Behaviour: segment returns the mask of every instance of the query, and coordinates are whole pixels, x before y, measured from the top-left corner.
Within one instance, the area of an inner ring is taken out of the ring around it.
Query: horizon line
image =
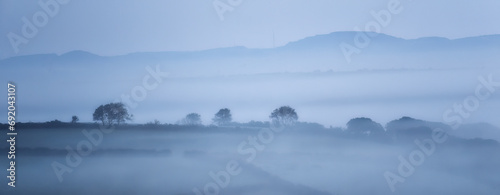
[[[0,62],[1,61],[13,58],[32,56],[41,55],[53,55],[62,56],[74,52],[82,52],[94,55],[100,57],[112,57],[125,56],[133,54],[142,53],[153,53],[176,52],[200,52],[213,50],[220,49],[234,48],[257,49],[274,49],[284,47],[292,43],[301,41],[305,39],[314,37],[321,36],[329,35],[337,33],[360,33],[358,32],[367,33],[375,33],[380,35],[384,35],[399,39],[408,40],[415,40],[427,38],[439,38],[446,39],[450,41],[458,40],[462,39],[483,37],[488,36],[500,36],[500,34],[488,34],[462,37],[458,38],[451,38],[440,36],[426,36],[415,38],[404,38],[384,33],[373,32],[369,31],[335,31],[330,33],[322,34],[318,34],[301,38],[296,40],[290,41],[281,46],[269,47],[257,47],[253,48],[242,45],[229,46],[225,47],[215,47],[203,49],[191,50],[173,50],[151,51],[138,51],[120,54],[108,55],[104,55],[93,53],[94,52],[78,49],[70,50],[65,52],[57,53],[58,52],[50,53],[39,53],[20,55],[16,55],[4,58],[0,58]]]

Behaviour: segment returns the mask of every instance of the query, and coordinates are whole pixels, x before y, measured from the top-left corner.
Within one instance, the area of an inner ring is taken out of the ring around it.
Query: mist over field
[[[500,146],[497,141],[478,139],[463,139],[448,135],[445,141],[423,150],[413,143],[414,139],[422,142],[432,139],[431,133],[424,131],[425,127],[421,126],[421,133],[404,135],[408,129],[399,127],[403,134],[386,139],[367,136],[357,136],[334,129],[325,129],[312,125],[303,125],[299,127],[272,134],[274,138],[266,137],[257,142],[264,147],[261,151],[247,141],[252,137],[259,137],[259,128],[185,128],[180,127],[163,129],[159,127],[118,129],[110,134],[104,134],[101,144],[93,147],[90,155],[84,156],[77,167],[71,168],[73,172],[63,174],[64,181],[60,183],[52,167],[54,162],[65,164],[69,154],[65,147],[70,146],[75,153],[78,143],[89,139],[78,129],[66,128],[44,129],[26,129],[19,135],[24,139],[21,144],[18,176],[23,182],[18,184],[17,194],[29,194],[39,192],[61,194],[103,194],[110,193],[133,194],[195,194],[192,189],[196,188],[203,192],[205,185],[217,182],[210,175],[226,170],[226,165],[230,162],[237,162],[239,173],[226,180],[221,176],[221,182],[228,181],[226,186],[217,193],[212,189],[207,194],[389,194],[420,194],[424,193],[437,194],[443,193],[464,194],[476,193],[485,194],[495,194],[499,192],[498,183],[500,179],[497,174],[500,157],[498,153]],[[402,162],[408,163],[414,170],[406,177],[404,182],[395,182],[395,192],[391,191],[384,174],[390,172],[398,175]],[[433,152],[421,159],[411,156],[416,151],[422,152],[428,149]],[[411,126],[412,120],[406,121],[401,119],[403,125]],[[411,159],[423,162],[419,165],[411,164]],[[432,123],[422,123],[421,125],[432,127]],[[70,162],[77,162],[71,155]],[[261,141],[271,140],[268,144]],[[256,155],[252,157],[252,148]]]
[[[3,68],[18,85],[19,122],[27,129],[20,131],[18,169],[19,189],[1,189],[17,194],[47,193],[60,194],[285,194],[494,194],[500,193],[498,172],[500,131],[496,113],[500,104],[498,92],[499,68],[490,62],[497,61],[498,55],[493,55],[499,48],[495,45],[469,51],[470,42],[451,51],[445,46],[431,44],[442,39],[397,40],[403,42],[385,52],[374,48],[393,44],[386,35],[368,50],[366,55],[349,64],[341,57],[331,58],[334,46],[314,41],[318,39],[335,40],[345,32],[309,38],[280,48],[257,50],[238,47],[196,52],[138,53],[112,57],[103,57],[80,51],[59,55],[40,55],[17,57],[0,61]],[[111,133],[99,133],[98,126],[84,123],[92,122],[92,114],[98,105],[110,102],[122,102],[133,116],[130,126],[120,127]],[[298,114],[299,123],[282,131],[274,131],[268,122],[271,110],[284,105],[292,106]],[[230,107],[233,124],[216,127],[212,119],[217,110]],[[202,126],[184,126],[179,121],[190,112],[200,113]],[[77,115],[84,124],[79,128],[68,123],[71,115]],[[435,130],[443,130],[445,141],[436,138]],[[81,142],[92,143],[90,152],[77,153],[87,150]],[[328,49],[308,53],[322,44]],[[408,55],[424,59],[425,63],[411,60]],[[455,58],[433,58],[437,55],[449,55]],[[460,41],[450,39],[449,44],[461,45]],[[423,52],[432,46],[436,52]],[[413,44],[422,44],[421,48],[413,48]],[[471,38],[479,42],[485,37]],[[149,90],[138,91],[139,86]],[[53,121],[49,123],[25,123]]]
[[[500,194],[500,121],[498,117],[500,105],[500,53],[499,2],[378,0],[370,1],[237,1],[233,0],[193,1],[80,1],[40,0],[36,1],[0,1],[0,83],[8,88],[0,88],[0,96],[7,97],[8,103],[0,103],[0,112],[12,111],[0,119],[0,167],[6,168],[0,176],[0,194],[86,194],[257,195],[383,195]]]

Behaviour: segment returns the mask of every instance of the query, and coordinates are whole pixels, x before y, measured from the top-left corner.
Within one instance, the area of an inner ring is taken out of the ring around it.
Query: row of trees
[[[222,108],[224,109],[221,109],[215,114],[213,120],[212,118],[213,123],[220,126],[227,125],[232,122],[232,115],[230,109],[226,108]],[[186,116],[186,117],[178,122],[179,124],[188,125],[201,125],[202,123],[201,117],[199,114],[195,113],[191,113],[187,115]]]
[[[426,135],[430,134],[433,129],[439,129],[450,130],[450,127],[444,124],[428,122],[407,117],[392,121],[387,124],[385,128],[380,124],[368,118],[361,117],[352,119],[346,124],[347,128],[344,130],[340,128],[335,128],[336,132],[340,132],[359,137],[365,137],[386,139],[388,135],[398,137]],[[283,106],[273,110],[269,116],[272,121],[266,122],[251,121],[247,124],[252,127],[268,127],[269,125],[290,126],[294,126],[299,129],[324,129],[322,125],[315,123],[300,123],[296,124],[298,119],[298,115],[294,109],[288,106]],[[95,109],[93,116],[93,121],[98,121],[107,126],[119,125],[131,119],[132,115],[128,113],[128,111],[123,103],[112,103],[103,105]],[[213,124],[221,126],[239,126],[243,123],[233,123],[231,109],[224,108],[215,113],[212,119]],[[196,113],[190,113],[184,118],[178,121],[178,124],[189,126],[197,126],[202,125],[201,116]],[[49,127],[61,127],[64,123],[58,120],[43,123],[42,126]],[[77,116],[73,116],[70,124],[75,125],[79,120]],[[159,121],[155,121],[147,124],[156,126],[161,125]],[[26,124],[29,126],[34,126],[31,124]]]
[[[107,126],[118,125],[132,119],[132,115],[128,113],[128,111],[123,103],[111,103],[103,105],[97,107],[93,114],[93,120],[98,121]],[[274,125],[278,124],[288,126],[294,125],[298,120],[298,116],[295,110],[289,106],[283,106],[276,109],[271,113],[269,117]],[[218,111],[214,116],[212,120],[214,124],[221,126],[227,125],[232,122],[232,117],[231,110],[227,108],[223,108]],[[178,121],[179,124],[186,125],[194,126],[202,124],[201,116],[197,113],[191,113],[182,119]],[[72,122],[78,121],[77,117],[73,115]],[[159,123],[157,120],[155,123]]]
[[[269,117],[272,123],[276,125],[280,125],[291,126],[297,122],[298,118],[296,111],[292,108],[288,106],[283,106],[276,109],[271,113]],[[232,115],[230,109],[224,108],[218,111],[214,116],[212,120],[214,124],[221,126],[227,125],[232,122]],[[180,124],[185,125],[201,125],[202,123],[200,114],[195,113],[190,113],[183,119],[177,122]]]
[[[415,124],[414,127],[424,126],[423,121],[419,121],[408,117],[404,117],[390,123],[389,122],[387,132],[382,125],[368,118],[355,118],[350,120],[347,124],[346,133],[362,136],[371,137],[378,137],[386,135],[386,133],[396,134],[393,129],[402,129],[400,124]],[[107,126],[118,125],[127,121],[127,120],[131,120],[132,116],[128,111],[123,103],[109,103],[98,107],[93,114],[93,120],[98,121]],[[271,119],[270,123],[274,125],[292,126],[298,121],[298,116],[295,110],[289,106],[283,106],[273,110],[269,117]],[[232,121],[232,114],[230,109],[226,108],[222,108],[216,113],[212,119],[213,123],[220,126],[230,125]],[[195,126],[202,125],[201,115],[197,113],[190,113],[182,119],[178,121],[178,124],[190,126]],[[72,123],[76,123],[78,121],[78,117],[74,116],[72,118]],[[160,121],[156,120],[154,122],[148,124],[160,125]],[[422,132],[422,129],[416,129],[417,133]],[[405,129],[409,129],[406,126]],[[398,128],[393,128],[395,126]]]

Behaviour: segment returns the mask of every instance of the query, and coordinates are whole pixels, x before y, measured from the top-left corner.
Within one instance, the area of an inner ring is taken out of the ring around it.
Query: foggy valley
[[[62,54],[42,54],[14,57],[0,60],[4,82],[14,80],[18,86],[18,141],[17,175],[19,188],[14,190],[3,184],[0,191],[16,194],[186,194],[287,194],[330,195],[359,194],[499,194],[500,132],[498,119],[500,70],[495,62],[499,62],[500,36],[494,35],[451,40],[443,38],[402,39],[380,33],[360,56],[353,54],[350,63],[338,48],[339,43],[352,41],[357,32],[339,32],[307,38],[279,47],[264,49],[234,47],[199,51],[134,53],[116,56],[102,56],[82,51],[74,51]],[[107,120],[95,116],[99,107],[112,102],[121,102],[131,118],[112,125],[112,131],[101,129]],[[213,115],[221,108],[229,108],[231,116],[225,123],[217,123]],[[292,122],[284,121],[290,112],[273,117],[272,112],[284,107],[293,108]],[[2,128],[7,128],[6,118],[1,118]],[[1,105],[0,110],[7,110],[7,105]],[[197,119],[191,122],[190,115]]]

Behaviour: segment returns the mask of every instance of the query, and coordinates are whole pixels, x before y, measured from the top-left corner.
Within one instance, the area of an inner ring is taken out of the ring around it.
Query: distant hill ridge
[[[404,39],[381,33],[365,32],[344,31],[307,37],[299,40],[290,42],[283,46],[272,48],[247,48],[242,46],[218,48],[196,51],[174,51],[152,52],[136,52],[122,55],[106,56],[106,58],[130,56],[139,57],[147,57],[162,56],[169,57],[173,55],[199,54],[201,55],[222,53],[233,54],[251,53],[260,50],[265,51],[289,49],[314,49],[337,48],[340,43],[345,43],[355,45],[354,40],[357,35],[361,33],[372,35],[371,41],[379,46],[392,47],[395,49],[399,49],[407,47],[415,47],[432,48],[436,47],[449,48],[456,48],[476,46],[481,46],[492,47],[500,49],[500,35],[490,35],[478,36],[455,39],[451,39],[440,37],[425,37],[414,39]],[[78,59],[103,58],[105,57],[90,52],[78,50],[74,50],[60,55],[52,54],[40,54],[17,56],[0,60],[0,64],[25,58],[49,59],[64,58]]]

